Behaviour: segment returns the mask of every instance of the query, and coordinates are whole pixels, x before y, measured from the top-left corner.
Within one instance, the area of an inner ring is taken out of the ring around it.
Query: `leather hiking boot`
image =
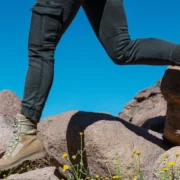
[[[13,124],[14,129],[13,136],[7,149],[7,150],[3,156],[0,160],[0,170],[2,171],[10,169],[16,167],[21,164],[25,161],[28,160],[35,160],[41,158],[43,158],[46,154],[43,144],[36,134],[37,130],[36,125],[31,122],[24,116],[20,114],[17,114],[14,120],[14,126]]]

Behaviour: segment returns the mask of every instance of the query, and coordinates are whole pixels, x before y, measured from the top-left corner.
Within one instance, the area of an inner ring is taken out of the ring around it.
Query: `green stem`
[[[12,173],[13,172],[11,168],[7,176],[8,178]]]
[[[82,147],[83,149],[82,145],[83,147],[82,142],[82,135],[80,135],[81,143],[80,141],[81,146],[80,155],[80,170],[79,171],[81,172],[79,176],[79,179],[81,179],[81,176],[83,164],[83,151]]]
[[[73,171],[76,178],[78,179],[78,171],[77,173],[73,165],[69,159],[68,157],[67,160],[69,163]]]
[[[140,156],[138,154],[138,171],[140,174]]]
[[[172,180],[174,180],[174,168],[172,166]]]

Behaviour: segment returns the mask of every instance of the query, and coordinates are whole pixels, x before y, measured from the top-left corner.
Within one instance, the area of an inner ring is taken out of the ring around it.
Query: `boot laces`
[[[13,149],[20,139],[20,137],[18,135],[19,126],[18,125],[18,119],[16,118],[14,119],[13,130],[13,135],[12,139],[11,139],[7,149],[2,158],[2,159],[6,159],[9,154],[10,153],[11,153]]]

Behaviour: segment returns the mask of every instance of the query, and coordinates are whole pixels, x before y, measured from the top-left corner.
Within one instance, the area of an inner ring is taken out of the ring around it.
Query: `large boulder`
[[[162,95],[160,88],[161,81],[158,81],[156,85],[152,87],[148,88],[145,89],[141,91],[126,105],[123,111],[118,114],[118,118],[119,117],[125,120],[141,127],[162,133],[164,128],[165,118],[167,106],[167,104]]]
[[[167,108],[166,121],[164,131],[164,136],[166,140],[174,144],[180,145],[180,67],[175,67],[169,66],[164,75],[162,81],[161,86],[161,90],[163,95],[167,102]]]
[[[94,113],[78,111],[70,111],[59,115],[53,116],[45,119],[41,121],[38,127],[39,136],[43,141],[46,149],[49,154],[58,161],[61,169],[62,169],[63,165],[67,163],[65,159],[61,157],[63,153],[68,153],[71,160],[74,162],[71,157],[77,153],[80,148],[81,137],[78,132],[83,132],[84,134],[82,137],[82,148],[86,150],[84,154],[83,162],[84,166],[89,168],[91,174],[98,174],[104,177],[108,175],[108,171],[106,166],[105,161],[113,156],[115,152],[119,152],[119,158],[121,163],[121,167],[123,167],[124,176],[128,175],[127,174],[127,170],[132,161],[131,156],[134,150],[140,150],[142,154],[141,157],[141,166],[144,170],[144,179],[150,179],[153,171],[152,167],[156,159],[169,148],[163,141],[161,135],[150,130],[147,130],[134,125],[121,119],[108,114],[102,113]],[[114,166],[111,162],[108,167],[112,170],[112,174],[116,174]]]
[[[19,98],[11,91],[10,91],[5,90],[0,92],[0,154],[6,150],[4,149],[6,149],[10,139],[11,139],[13,130],[12,128],[13,124],[13,122],[15,114],[19,113],[20,111],[21,106],[21,102],[20,98]]]

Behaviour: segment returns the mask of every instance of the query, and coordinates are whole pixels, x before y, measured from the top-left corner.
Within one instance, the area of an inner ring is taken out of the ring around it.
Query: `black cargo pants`
[[[84,0],[82,3],[82,0],[38,0],[32,9],[32,17],[30,30],[28,47],[29,57],[29,68],[27,74],[24,93],[24,97],[22,103],[22,114],[35,122],[38,122],[40,118],[49,93],[53,81],[54,67],[54,52],[60,39],[70,24],[81,6],[81,4],[88,18],[97,37],[113,62],[119,65],[136,64],[161,65],[180,65],[180,46],[173,43],[158,39],[153,38],[139,39],[131,40],[128,30],[126,16],[122,0]]]

